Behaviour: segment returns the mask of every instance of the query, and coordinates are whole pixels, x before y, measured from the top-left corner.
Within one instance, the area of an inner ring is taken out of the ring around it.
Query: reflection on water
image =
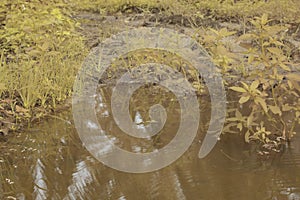
[[[89,170],[88,169],[86,164],[85,161],[81,161],[77,163],[76,164],[76,172],[72,174],[72,183],[69,187],[68,185],[68,196],[71,200],[72,199],[84,198],[85,189],[91,182],[92,184],[93,179]]]
[[[237,136],[227,136],[222,138],[209,156],[200,160],[197,156],[200,146],[199,140],[203,132],[200,130],[198,135],[194,142],[187,152],[173,164],[161,170],[144,174],[130,174],[117,171],[105,166],[91,156],[82,146],[72,122],[71,112],[70,112],[36,125],[25,133],[12,136],[5,142],[0,143],[1,152],[0,159],[0,199],[117,199],[121,200],[148,199],[181,199],[250,200],[285,200],[300,199],[300,146],[297,137],[287,148],[285,152],[277,155],[269,160],[259,159],[256,153]],[[155,137],[136,142],[132,141],[129,150],[133,152],[144,152],[163,146],[173,137],[170,130],[177,129],[178,114],[168,116],[168,121],[164,127],[166,136]],[[115,138],[120,146],[126,148],[127,136],[121,136],[120,130],[112,122],[110,114],[98,115],[100,123],[105,125],[106,130],[113,130]],[[132,108],[132,118],[143,127],[146,120],[143,112],[138,112]],[[100,104],[98,112],[103,113],[101,109],[109,109],[109,105]],[[169,112],[178,112],[175,105]],[[205,120],[199,124],[204,127]],[[209,118],[209,114],[201,116]]]
[[[35,199],[46,199],[47,197],[47,185],[44,178],[45,177],[44,172],[44,166],[40,159],[39,158],[36,160],[36,164],[34,168],[33,175],[32,175],[34,178],[34,193]]]

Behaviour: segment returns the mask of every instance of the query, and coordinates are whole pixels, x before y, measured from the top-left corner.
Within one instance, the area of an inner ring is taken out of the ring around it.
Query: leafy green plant
[[[213,18],[220,21],[240,21],[243,25],[243,30],[239,32],[224,28],[218,30],[211,28],[207,29],[207,34],[197,38],[209,51],[215,63],[221,70],[224,76],[224,82],[229,89],[232,105],[228,111],[227,123],[224,130],[228,133],[244,133],[246,142],[259,141],[266,148],[277,150],[279,143],[283,140],[289,140],[295,133],[295,128],[300,122],[300,96],[299,74],[295,73],[299,70],[290,57],[291,49],[286,41],[289,26],[283,24],[287,22],[296,24],[300,22],[298,17],[299,5],[296,1],[288,0],[253,1],[245,0],[207,0],[147,1],[115,0],[111,1],[99,0],[72,0],[68,2],[61,0],[52,0],[42,3],[38,0],[21,0],[14,2],[3,0],[0,6],[0,98],[0,122],[4,118],[11,115],[17,121],[22,118],[31,119],[41,115],[47,110],[52,109],[70,96],[75,75],[86,53],[82,37],[75,31],[80,25],[71,18],[70,6],[77,10],[86,10],[99,12],[103,14],[121,12],[128,14],[136,12],[148,13],[153,12],[163,12],[167,15],[174,15],[179,14],[203,18]],[[191,69],[189,65],[173,55],[164,55],[164,51],[145,59],[143,54],[128,55],[127,61],[121,60],[117,62],[123,62],[128,69],[136,64],[153,61],[164,62],[178,69],[186,78],[190,80],[197,91],[201,93],[203,86],[198,73]],[[242,47],[242,52],[237,53],[232,51],[234,41]],[[112,66],[108,72],[108,78],[114,78],[117,70]]]
[[[86,53],[82,37],[78,34],[76,30],[79,26],[77,22],[70,18],[70,11],[67,4],[63,1],[50,1],[43,3],[37,0],[28,1],[22,0],[15,2],[5,1],[0,7],[0,20],[2,20],[0,28],[0,45],[1,49],[0,66],[0,95],[1,99],[14,102],[9,108],[4,109],[13,111],[10,113],[2,111],[7,118],[10,114],[16,120],[27,118],[32,118],[36,115],[41,116],[40,112],[45,112],[70,96],[75,76]],[[44,109],[36,109],[41,106]]]
[[[238,20],[243,23],[245,23],[245,20],[250,18],[250,19],[256,16],[267,14],[273,19],[277,20],[281,22],[299,22],[298,14],[300,6],[297,1],[289,0],[270,0],[266,1],[236,0],[191,0],[190,2],[200,10],[208,15],[211,15],[219,19],[233,20]]]
[[[280,24],[273,24],[266,13],[260,17],[256,17],[251,20],[252,30],[238,37],[237,41],[244,50],[241,54],[237,55],[231,52],[231,50],[224,40],[227,36],[233,35],[235,33],[222,29],[218,31],[210,29],[208,33],[201,40],[210,52],[215,63],[222,69],[227,85],[231,91],[239,95],[237,102],[240,106],[232,105],[238,108],[229,109],[227,123],[224,131],[232,133],[236,132],[245,133],[245,142],[255,141],[259,141],[264,144],[263,148],[268,148],[277,151],[278,145],[283,140],[289,140],[295,133],[294,128],[299,123],[300,109],[299,98],[300,93],[299,82],[300,78],[299,69],[293,65],[292,61],[289,57],[289,46],[285,43],[287,27]]]

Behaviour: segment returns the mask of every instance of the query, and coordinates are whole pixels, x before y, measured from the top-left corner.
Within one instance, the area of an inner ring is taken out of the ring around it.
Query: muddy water
[[[180,200],[184,199],[233,200],[276,200],[283,200],[300,199],[300,148],[297,138],[287,147],[285,152],[276,155],[271,158],[259,158],[252,146],[244,144],[242,137],[236,136],[223,136],[211,153],[203,159],[198,159],[197,155],[201,144],[199,142],[205,133],[207,122],[210,116],[209,109],[209,104],[204,96],[200,106],[201,114],[200,127],[196,138],[186,153],[171,165],[158,171],[142,174],[131,174],[117,171],[104,165],[93,157],[82,145],[73,123],[71,111],[54,116],[36,125],[22,134],[11,136],[7,140],[0,143],[1,152],[0,159],[0,199],[126,199],[130,200],[151,199],[161,199]],[[147,90],[141,90],[132,96],[130,111],[132,118],[142,126],[147,119],[148,107],[159,99],[161,104],[165,106],[168,112],[168,119],[162,132],[157,136],[144,140],[133,139],[121,132],[115,124],[110,113],[110,104],[106,102],[98,103],[96,109],[99,122],[110,136],[116,138],[116,144],[129,151],[136,152],[146,152],[167,145],[174,135],[178,126],[178,103],[170,103],[171,94],[154,87],[155,92],[143,93]],[[106,99],[105,94],[110,95],[109,91],[102,91],[97,98]],[[144,99],[145,95],[152,96],[153,98]],[[163,97],[170,99],[165,101]]]
[[[201,119],[197,136],[186,153],[170,166],[154,172],[142,174],[131,174],[117,171],[104,165],[96,159],[84,148],[75,128],[71,111],[54,116],[38,124],[21,134],[10,136],[6,139],[0,138],[0,199],[67,199],[134,200],[146,199],[171,200],[260,200],[285,200],[300,199],[300,146],[297,138],[288,146],[286,151],[271,158],[260,158],[255,151],[255,147],[246,145],[241,136],[223,136],[211,153],[203,159],[198,159],[198,153],[207,128],[207,124],[210,118],[209,102],[205,101],[208,97],[203,96],[204,101],[200,103]],[[163,129],[158,135],[148,139],[135,139],[123,133],[114,122],[110,110],[109,97],[112,91],[100,89],[96,99],[105,99],[107,102],[98,102],[96,108],[98,120],[110,138],[114,138],[115,144],[128,151],[139,153],[153,151],[167,145],[176,133],[180,120],[180,112],[178,102],[171,100],[176,98],[170,93],[148,85],[146,90],[141,90],[133,96],[130,109],[131,118],[143,127],[150,120],[148,115],[149,107],[157,103],[164,106],[168,114],[168,119]],[[84,30],[83,34],[88,38],[87,45],[91,47],[97,46],[100,40],[129,27],[136,27],[155,24],[149,20],[129,18],[125,20],[115,17],[103,18],[89,14],[77,17],[90,21],[82,24]]]

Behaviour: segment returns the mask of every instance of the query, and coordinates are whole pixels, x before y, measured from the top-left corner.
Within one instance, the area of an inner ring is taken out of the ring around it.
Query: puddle
[[[278,154],[273,158],[266,160],[259,158],[251,146],[245,144],[242,137],[226,135],[219,141],[211,153],[203,159],[198,159],[198,153],[201,145],[199,141],[203,138],[210,115],[209,106],[204,97],[201,104],[201,118],[199,131],[188,151],[175,162],[167,167],[155,172],[140,174],[133,174],[117,171],[104,165],[93,157],[82,145],[73,123],[71,111],[61,114],[36,125],[24,133],[12,136],[5,142],[0,143],[1,152],[0,161],[0,199],[128,199],[132,200],[137,199],[222,199],[227,200],[280,199],[300,199],[300,193],[300,167],[300,156],[299,137],[294,138],[293,142],[287,147],[285,152]],[[125,134],[117,127],[110,113],[109,94],[109,89],[102,88],[103,92],[98,95],[96,99],[107,99],[98,103],[96,109],[99,122],[108,133],[110,138],[115,138],[117,146],[135,153],[149,152],[167,145],[177,131],[179,118],[178,113],[178,102],[170,103],[172,96],[167,90],[155,88],[157,86],[147,86],[138,90],[133,96],[131,100],[132,105],[144,105],[138,107],[130,106],[130,116],[142,127],[146,124],[148,108],[160,98],[168,113],[168,119],[160,135],[144,139],[135,139]],[[156,96],[157,98],[144,98],[145,95]]]
[[[300,136],[296,136],[290,144],[286,146],[285,151],[267,159],[258,156],[253,146],[246,145],[242,136],[232,135],[224,135],[209,155],[203,159],[198,159],[198,153],[201,145],[200,141],[204,138],[210,117],[210,112],[208,98],[204,94],[200,101],[200,116],[199,129],[197,135],[189,149],[175,162],[167,167],[157,171],[143,174],[133,174],[117,171],[104,165],[93,157],[82,145],[74,125],[71,111],[55,116],[38,124],[21,134],[9,136],[8,141],[0,141],[0,199],[117,199],[121,200],[160,199],[180,200],[185,199],[258,200],[285,200],[300,199],[300,147],[299,142]],[[163,147],[169,143],[176,134],[180,120],[179,104],[171,93],[154,85],[148,85],[143,87],[132,96],[131,105],[141,105],[129,107],[132,120],[136,122],[141,130],[146,127],[150,120],[148,114],[150,106],[159,103],[163,105],[169,115],[165,125],[159,134],[148,138],[137,139],[123,133],[115,123],[111,113],[110,97],[112,92],[110,88],[99,88],[96,109],[98,120],[110,139],[121,148],[134,153],[142,153],[154,151]],[[101,39],[108,36],[105,31],[99,32],[98,24],[88,24],[83,28],[87,29],[88,46],[92,47],[97,46]],[[112,34],[126,28],[126,23],[122,21],[121,25],[114,30],[110,30],[111,24],[103,26],[101,30],[107,28],[108,32]],[[114,18],[105,19],[99,18],[85,20],[98,21],[106,20],[110,21],[119,20]],[[85,19],[90,16],[78,16]],[[94,124],[89,124],[92,129]],[[140,23],[146,23],[142,19]]]

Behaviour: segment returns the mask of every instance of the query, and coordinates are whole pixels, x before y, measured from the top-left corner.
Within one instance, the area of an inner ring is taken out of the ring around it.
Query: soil
[[[188,35],[193,36],[197,28],[197,34],[204,34],[204,30],[208,28],[219,29],[226,28],[230,31],[236,31],[240,35],[250,28],[245,27],[236,20],[229,21],[218,19],[214,19],[210,17],[205,18],[184,16],[182,15],[166,15],[161,13],[147,14],[138,12],[131,14],[119,12],[113,15],[103,16],[96,13],[82,12],[74,16],[81,24],[81,29],[79,30],[86,39],[86,44],[88,48],[96,47],[100,42],[114,34],[131,28],[146,27],[158,27],[169,28]],[[300,63],[300,36],[299,25],[291,24],[288,33],[291,36],[285,42],[291,46],[291,52],[292,50],[291,58],[296,63]],[[228,37],[229,42],[233,45],[233,53],[239,53],[245,49],[240,46],[236,36]]]
[[[180,15],[166,15],[160,12],[150,12],[150,14],[142,13],[138,10],[131,8],[132,12],[124,11],[110,15],[104,16],[97,13],[87,12],[82,12],[72,16],[81,23],[81,27],[78,31],[86,38],[85,42],[87,47],[91,49],[99,45],[100,42],[114,34],[128,29],[142,27],[158,27],[169,28],[191,36],[195,35],[195,28],[197,28],[197,32],[196,36],[203,34],[205,29],[210,28],[218,29],[222,28],[226,28],[230,31],[236,31],[237,33],[241,33],[244,27],[235,20],[235,22],[227,22],[224,20],[209,18],[211,17],[197,18]],[[9,99],[5,99],[0,101],[0,135],[4,136],[13,131],[19,131],[27,127],[30,123],[38,121],[42,118],[51,115],[55,112],[59,112],[70,108],[71,106],[70,100],[47,112],[39,107],[31,113],[20,106],[15,106],[16,110],[14,111],[10,110],[10,105],[14,103]],[[286,42],[292,46],[292,53],[291,57],[295,63],[300,63],[300,37],[299,24],[292,24],[289,33],[292,36]],[[231,44],[232,50],[233,53],[242,55],[241,52],[245,50],[239,44],[236,40],[236,36],[226,38]],[[28,115],[34,116],[39,112],[44,114],[38,117],[27,117],[25,116]],[[299,65],[294,66],[294,71],[299,70]],[[16,114],[22,118],[23,115],[23,119],[16,119]]]

